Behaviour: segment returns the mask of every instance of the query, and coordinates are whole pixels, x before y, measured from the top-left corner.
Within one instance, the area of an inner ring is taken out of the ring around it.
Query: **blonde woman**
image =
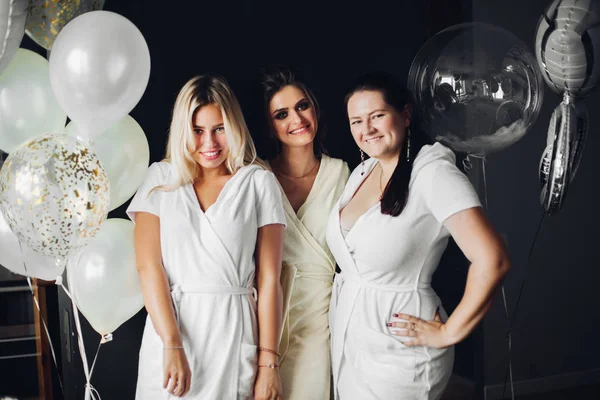
[[[180,91],[175,104],[165,159],[150,166],[147,177],[126,211],[135,224],[135,241],[137,264],[141,278],[145,305],[149,315],[145,327],[140,354],[136,399],[167,399],[173,396],[189,399],[280,399],[281,391],[276,352],[280,333],[282,306],[280,276],[285,220],[280,191],[273,174],[257,164],[256,153],[238,103],[225,80],[219,77],[199,76],[190,80]]]
[[[282,280],[285,296],[284,324],[280,346],[281,362],[281,376],[285,400],[329,399],[331,377],[328,315],[335,265],[335,261],[326,243],[325,235],[328,216],[342,192],[349,175],[349,168],[345,162],[323,154],[322,143],[323,130],[319,120],[318,104],[311,90],[287,67],[275,67],[264,73],[263,83],[268,129],[275,140],[277,151],[270,163],[284,193],[284,208],[287,219],[283,258]]]

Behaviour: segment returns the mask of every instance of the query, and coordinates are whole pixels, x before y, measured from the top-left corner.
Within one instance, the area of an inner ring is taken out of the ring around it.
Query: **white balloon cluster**
[[[142,98],[150,78],[150,56],[148,46],[140,30],[124,16],[108,11],[91,11],[87,1],[69,21],[55,21],[61,29],[56,37],[52,37],[49,61],[34,52],[18,48],[24,33],[28,0],[0,1],[0,43],[5,47],[0,47],[0,150],[10,154],[0,170],[0,265],[16,273],[39,279],[52,280],[63,274],[66,263],[74,301],[93,327],[103,335],[109,334],[143,307],[139,278],[137,274],[133,244],[133,222],[120,219],[106,219],[108,212],[124,204],[136,191],[144,179],[149,161],[148,141],[142,128],[129,114]],[[71,122],[65,127],[68,116]]]

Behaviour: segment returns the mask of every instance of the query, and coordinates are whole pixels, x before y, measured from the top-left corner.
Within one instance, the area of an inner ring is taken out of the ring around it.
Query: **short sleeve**
[[[283,206],[281,190],[273,173],[265,170],[259,170],[254,175],[254,179],[256,194],[257,227],[260,227],[271,224],[279,224],[286,225],[286,218]]]
[[[481,206],[481,202],[477,193],[466,175],[458,169],[452,160],[446,158],[437,160],[424,168],[421,185],[424,189],[424,199],[427,207],[436,220],[442,223],[451,216],[459,212],[467,209]]]
[[[144,181],[138,189],[126,211],[127,214],[131,220],[135,223],[136,214],[139,212],[147,212],[159,216],[161,190],[151,190],[158,186],[164,185],[166,181],[164,172],[160,165],[165,163],[154,163],[148,168],[146,177]]]

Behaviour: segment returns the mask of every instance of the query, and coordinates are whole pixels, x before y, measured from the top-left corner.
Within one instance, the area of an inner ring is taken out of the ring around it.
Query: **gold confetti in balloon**
[[[11,229],[23,243],[33,250],[53,257],[65,257],[84,246],[97,233],[108,214],[110,197],[108,177],[98,157],[74,137],[66,135],[45,135],[25,143],[9,155],[0,171],[0,209]]]
[[[27,19],[26,26],[26,32],[28,36],[45,49],[50,50],[56,37],[64,26],[70,21],[80,15],[90,11],[101,10],[104,5],[104,0],[31,0],[30,9]]]

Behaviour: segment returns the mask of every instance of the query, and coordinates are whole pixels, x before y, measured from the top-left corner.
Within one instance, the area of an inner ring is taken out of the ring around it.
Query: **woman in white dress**
[[[272,173],[258,165],[254,148],[238,103],[224,79],[218,77],[200,76],[192,79],[182,88],[175,103],[165,161],[150,165],[146,179],[129,206],[127,213],[135,223],[135,241],[137,265],[141,277],[145,306],[148,312],[140,353],[136,400],[169,399],[172,395],[189,399],[279,399],[281,394],[276,352],[280,334],[282,299],[280,276],[285,220],[280,189]]]
[[[385,399],[396,398],[406,400],[440,399],[452,371],[454,355],[453,346],[471,333],[489,308],[494,292],[509,269],[510,262],[503,242],[484,215],[477,195],[467,178],[455,165],[455,153],[440,144],[417,146],[418,132],[410,127],[414,124],[409,92],[389,75],[378,73],[360,78],[345,99],[352,134],[360,150],[371,157],[354,170],[337,205],[330,215],[327,230],[327,242],[342,272],[335,279],[330,314],[332,337],[332,362],[335,399]],[[431,279],[451,235],[471,264],[463,298],[450,317],[446,315],[439,298],[431,287]]]
[[[342,192],[349,175],[349,169],[345,161],[324,155],[322,142],[323,128],[320,123],[318,103],[312,91],[287,67],[276,67],[264,72],[263,83],[268,129],[271,133],[277,151],[269,163],[284,192],[283,200],[287,221],[284,244],[282,275],[282,285],[284,289],[284,322],[279,350],[281,355],[280,368],[284,400],[329,399],[331,377],[328,314],[335,268],[335,261],[326,243],[325,235],[328,216]]]

